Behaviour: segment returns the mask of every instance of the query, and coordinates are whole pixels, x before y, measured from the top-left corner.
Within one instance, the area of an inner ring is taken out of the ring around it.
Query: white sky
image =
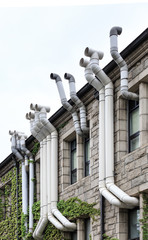
[[[118,38],[119,51],[121,51],[135,39],[140,34],[147,28],[148,16],[147,18],[148,6],[148,1],[133,1],[128,0],[121,1],[77,0],[53,0],[32,1],[27,0],[21,1],[6,0],[0,2],[0,103],[1,114],[0,121],[0,162],[4,160],[11,152],[11,146],[9,130],[15,130],[24,132],[30,137],[30,124],[25,118],[25,114],[30,111],[29,106],[31,102],[47,105],[51,106],[51,111],[48,116],[49,117],[57,110],[61,107],[59,96],[55,82],[49,79],[50,72],[54,72],[60,75],[63,80],[63,82],[67,97],[69,100],[69,90],[68,83],[63,77],[65,72],[71,73],[75,78],[77,91],[87,83],[84,77],[84,69],[79,66],[79,62],[80,58],[84,57],[84,49],[88,46],[104,52],[104,57],[100,62],[100,66],[103,67],[112,60],[110,54],[109,30],[114,26],[122,26],[123,32]]]

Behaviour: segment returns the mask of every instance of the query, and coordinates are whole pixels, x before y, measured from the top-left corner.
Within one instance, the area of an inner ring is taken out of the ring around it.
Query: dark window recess
[[[128,227],[129,231],[129,238],[127,239],[132,240],[139,240],[140,226],[139,222],[140,216],[140,210],[136,208],[136,209],[129,210],[129,229]]]
[[[77,240],[77,232],[76,231],[72,233],[71,236],[71,240]]]
[[[71,184],[75,183],[77,180],[77,166],[76,151],[76,139],[72,141],[71,144]]]
[[[129,101],[129,152],[131,152],[138,148],[139,146],[139,102],[137,101]]]
[[[90,142],[89,138],[85,138],[84,148],[84,152],[85,166],[85,176],[89,176],[90,174]]]
[[[85,220],[85,240],[89,240],[90,238],[90,218],[86,219]]]

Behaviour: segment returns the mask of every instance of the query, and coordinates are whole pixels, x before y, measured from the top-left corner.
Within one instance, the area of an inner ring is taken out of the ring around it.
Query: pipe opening
[[[81,58],[79,64],[81,67],[86,67],[89,63],[89,61],[84,59],[85,58]]]

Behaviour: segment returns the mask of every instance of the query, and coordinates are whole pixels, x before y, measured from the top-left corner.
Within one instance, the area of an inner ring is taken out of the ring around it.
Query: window
[[[129,152],[131,152],[138,148],[139,146],[139,102],[137,101],[129,101]]]
[[[85,240],[89,240],[90,238],[90,218],[86,219],[85,220]]]
[[[129,240],[139,240],[139,236],[140,226],[139,222],[140,214],[140,210],[138,209],[131,209],[133,210],[129,210]]]
[[[71,240],[77,240],[77,232],[76,231],[72,233],[71,236]]]
[[[89,138],[85,138],[84,148],[84,152],[85,166],[85,176],[91,175],[90,174],[90,143]]]
[[[71,144],[71,184],[75,183],[77,180],[77,165],[76,150],[76,139],[72,141]]]

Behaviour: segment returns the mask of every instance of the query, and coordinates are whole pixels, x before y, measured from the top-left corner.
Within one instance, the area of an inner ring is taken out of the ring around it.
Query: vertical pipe
[[[25,163],[26,162],[22,161],[22,213],[23,211],[24,215],[27,215],[28,201],[28,180],[27,173],[25,167]],[[25,223],[26,233],[27,231],[27,219],[25,219]]]
[[[19,169],[19,162],[17,162],[17,161],[14,157],[15,162],[16,172],[16,204],[17,218],[17,240],[19,240],[18,229],[19,229],[18,222],[19,215],[18,210],[19,212],[18,204],[19,206],[18,199],[18,191],[19,193],[18,187],[18,183]]]
[[[33,232],[33,217],[32,208],[34,201],[34,180],[33,182],[34,176],[34,165],[33,160],[34,159],[30,158],[29,173],[29,187],[30,185],[29,192],[29,232]]]

